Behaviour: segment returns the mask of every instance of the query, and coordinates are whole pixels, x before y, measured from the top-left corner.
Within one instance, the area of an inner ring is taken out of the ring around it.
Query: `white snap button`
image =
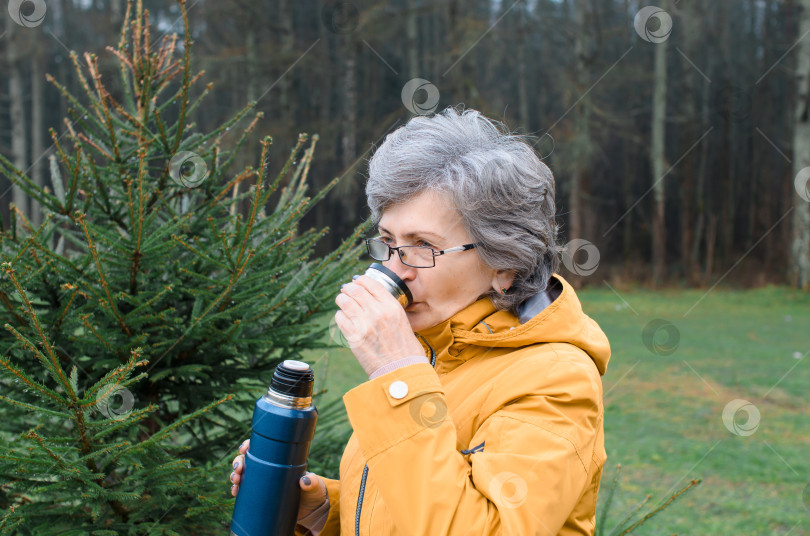
[[[407,395],[408,391],[408,385],[404,381],[398,380],[390,384],[389,388],[389,392],[392,397],[396,399],[402,399]]]

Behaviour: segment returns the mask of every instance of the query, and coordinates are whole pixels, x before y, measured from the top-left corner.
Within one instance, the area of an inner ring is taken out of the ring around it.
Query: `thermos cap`
[[[314,374],[308,364],[297,360],[285,360],[276,367],[271,381],[270,390],[277,392],[279,394],[297,398],[303,398],[310,397],[312,393],[314,380]]]
[[[389,291],[400,303],[404,308],[413,303],[413,298],[411,293],[404,281],[400,278],[391,270],[379,263],[372,263],[366,271],[365,274],[383,284]]]

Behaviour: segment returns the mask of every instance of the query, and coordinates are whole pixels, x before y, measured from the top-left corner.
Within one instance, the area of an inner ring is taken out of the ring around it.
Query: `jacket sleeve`
[[[294,536],[335,536],[340,534],[339,495],[339,480],[321,477],[326,485],[327,491],[328,515],[322,527],[315,526],[311,528],[307,525],[297,524],[294,531]],[[318,517],[317,511],[313,513]]]
[[[518,534],[557,535],[592,479],[588,472],[598,432],[602,428],[601,381],[593,362],[583,353],[562,359],[536,360],[528,366],[487,379],[479,388],[490,390],[487,399],[507,397],[482,423],[473,423],[475,431],[471,445],[485,444],[482,451],[464,455],[458,449],[467,449],[467,445],[457,445],[456,428],[444,399],[444,389],[430,364],[416,364],[404,367],[359,385],[343,397],[354,432],[395,526],[402,534],[485,535]]]

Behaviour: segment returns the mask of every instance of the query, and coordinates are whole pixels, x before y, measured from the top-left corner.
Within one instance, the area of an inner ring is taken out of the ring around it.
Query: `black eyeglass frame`
[[[368,254],[372,259],[383,262],[390,259],[392,250],[396,251],[402,263],[408,266],[416,268],[426,268],[435,267],[435,257],[448,253],[464,251],[476,248],[477,243],[472,243],[437,251],[431,247],[427,246],[404,246],[392,247],[378,238],[369,238],[365,239]],[[418,248],[431,250],[432,254],[431,258],[433,263],[431,266],[414,266],[408,263],[403,259],[401,249],[404,248]],[[382,244],[388,248],[388,252],[385,259],[375,258],[371,250],[371,242],[373,241]]]

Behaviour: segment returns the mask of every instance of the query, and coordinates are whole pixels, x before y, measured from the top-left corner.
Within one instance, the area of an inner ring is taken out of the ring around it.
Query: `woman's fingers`
[[[249,447],[249,439],[242,443],[239,448],[240,455],[236,456],[232,462],[233,468],[229,478],[232,484],[231,491],[232,496],[237,496],[239,487],[244,469],[244,455],[247,451]]]
[[[241,475],[244,469],[244,455],[240,455],[235,457],[233,463],[233,469],[236,473]]]
[[[299,485],[301,489],[301,493],[299,505],[299,518],[304,517],[313,511],[322,504],[326,500],[327,494],[325,483],[319,476],[311,472],[308,472],[299,479]]]

